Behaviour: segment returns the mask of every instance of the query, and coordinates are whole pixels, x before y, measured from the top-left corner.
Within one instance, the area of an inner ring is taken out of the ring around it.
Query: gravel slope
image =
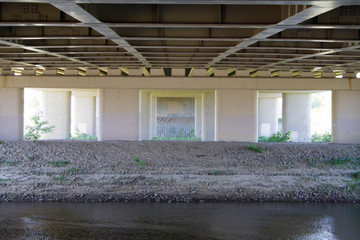
[[[133,142],[124,141],[108,142],[48,141],[24,142],[0,142],[0,201],[169,201],[320,201],[360,201],[360,145],[285,143],[259,143],[254,145],[258,148],[264,148],[262,153],[248,149],[249,143],[221,142],[161,142],[155,141]]]

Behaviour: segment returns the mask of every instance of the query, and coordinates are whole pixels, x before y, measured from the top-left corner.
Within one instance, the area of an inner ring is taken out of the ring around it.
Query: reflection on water
[[[324,239],[329,240],[336,240],[340,239],[334,234],[334,219],[329,216],[325,216],[313,222],[311,220],[310,222],[314,227],[314,232],[308,235],[297,238],[299,240],[320,240]]]
[[[331,240],[350,239],[359,239],[360,233],[360,204],[310,204],[300,203],[296,204],[282,203],[216,203],[194,204],[166,204],[144,203],[54,203],[0,203],[0,239],[169,239],[173,240],[182,239],[286,239],[309,240],[327,239]]]

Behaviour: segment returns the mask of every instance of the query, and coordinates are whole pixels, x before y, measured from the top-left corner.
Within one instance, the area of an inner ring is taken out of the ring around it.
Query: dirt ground
[[[0,201],[78,201],[87,202],[110,201],[164,201],[168,202],[237,201],[327,201],[360,202],[360,145],[318,143],[314,144],[296,143],[257,143],[250,149],[251,143],[223,142],[167,142],[153,141],[131,142],[126,141],[104,142],[56,141],[20,142],[0,142]]]

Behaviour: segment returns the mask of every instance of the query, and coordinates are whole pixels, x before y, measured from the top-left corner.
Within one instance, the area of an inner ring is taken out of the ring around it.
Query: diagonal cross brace
[[[240,50],[245,49],[251,45],[269,37],[273,35],[283,31],[307,20],[334,9],[342,5],[338,3],[335,3],[328,6],[313,6],[300,12],[300,13],[294,15],[282,21],[277,24],[272,26],[248,39],[247,39],[226,51],[222,53],[215,58],[206,65],[205,68],[209,68],[224,59],[228,56],[234,54]]]
[[[98,32],[108,39],[112,41],[133,55],[147,67],[151,67],[150,63],[146,59],[145,57],[126,41],[121,37],[107,25],[103,23],[89,13],[85,10],[75,3],[67,2],[53,2],[52,5],[65,13],[90,27]]]

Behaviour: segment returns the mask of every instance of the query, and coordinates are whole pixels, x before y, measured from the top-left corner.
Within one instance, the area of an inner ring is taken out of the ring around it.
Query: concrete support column
[[[244,141],[257,142],[257,121],[258,117],[257,114],[258,92],[255,90],[227,90],[216,90],[216,140],[221,141]]]
[[[283,93],[283,116],[282,129],[283,133],[290,131],[292,132],[291,137],[291,141],[304,142],[311,142],[311,93]]]
[[[24,112],[24,94],[22,88],[0,88],[0,140],[5,141],[5,140],[10,141],[17,141],[23,139],[24,122],[23,118]]]
[[[197,137],[201,137],[202,135],[202,96],[200,95],[199,97],[195,97],[195,136]]]
[[[332,94],[332,141],[336,143],[360,143],[360,91],[333,91]]]
[[[153,92],[151,95],[151,107],[150,112],[151,116],[150,121],[150,139],[157,136],[157,96],[154,96]]]
[[[259,93],[259,99],[258,126],[259,136],[265,136],[267,137],[278,131],[278,118],[279,104],[279,100],[282,96],[281,97],[281,93]]]
[[[102,89],[99,92],[99,129],[99,140],[140,140],[140,94],[138,89]]]
[[[92,136],[96,136],[96,101],[97,91],[72,91],[72,98],[73,102],[72,106],[72,110],[71,131],[73,135],[77,130],[82,133],[85,133]]]
[[[151,92],[146,92],[142,91],[141,94],[141,116],[140,114],[141,122],[141,133],[140,140],[151,140],[151,117],[152,101]]]
[[[215,92],[204,92],[202,95],[202,105],[203,103],[202,112],[202,140],[205,141],[214,141],[215,139]]]
[[[60,91],[52,90],[47,91],[45,90],[42,95],[43,95],[42,103],[43,101],[44,120],[48,121],[48,125],[51,126],[51,125],[55,126],[54,130],[50,133],[44,134],[44,138],[53,139],[66,139],[71,131],[71,91]]]

